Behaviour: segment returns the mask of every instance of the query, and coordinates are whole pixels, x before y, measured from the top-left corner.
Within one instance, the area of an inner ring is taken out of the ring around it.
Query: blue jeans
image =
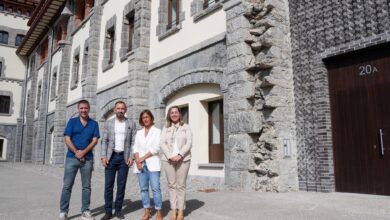
[[[80,168],[81,179],[82,185],[82,203],[81,212],[88,210],[90,205],[91,189],[91,180],[93,165],[93,159],[86,159],[84,163],[75,158],[67,157],[65,163],[65,169],[64,173],[63,186],[60,203],[60,211],[67,213],[69,210],[69,205],[72,189],[77,172]]]
[[[126,184],[128,173],[129,168],[125,161],[123,153],[118,153],[120,154],[114,152],[111,157],[108,165],[105,169],[105,189],[104,193],[105,205],[105,212],[111,214],[112,214],[113,194],[113,190],[115,178],[117,172],[117,190],[115,204],[115,211],[119,213],[122,209],[122,206],[124,199]]]
[[[148,170],[146,163],[144,163],[143,169],[140,173],[136,174],[138,175],[139,184],[141,192],[141,196],[144,209],[145,208],[150,208],[149,187],[149,182],[150,184],[152,189],[154,202],[155,205],[155,209],[160,210],[162,207],[162,199],[160,187],[160,171],[152,172]]]

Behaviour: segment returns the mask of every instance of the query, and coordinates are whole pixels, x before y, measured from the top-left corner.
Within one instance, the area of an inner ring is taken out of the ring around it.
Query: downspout
[[[44,99],[42,99],[42,101],[45,100],[46,102],[45,108],[44,111],[45,115],[44,120],[45,125],[44,126],[44,130],[43,157],[43,164],[45,164],[46,155],[47,133],[47,132],[48,110],[50,102],[49,98],[51,81],[52,63],[52,49],[53,44],[54,32],[53,28],[49,27],[49,36],[50,36],[48,44],[48,55],[49,53],[48,60],[48,79],[46,93]]]

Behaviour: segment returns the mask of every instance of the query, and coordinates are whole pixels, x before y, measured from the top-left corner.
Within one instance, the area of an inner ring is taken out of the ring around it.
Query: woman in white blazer
[[[147,220],[151,217],[150,210],[149,183],[152,189],[155,207],[157,211],[156,220],[162,220],[162,215],[161,211],[162,207],[162,199],[160,185],[160,176],[161,164],[159,156],[160,147],[159,144],[161,130],[154,126],[154,117],[150,110],[145,110],[140,113],[139,123],[143,128],[137,131],[135,138],[133,155],[134,155],[136,166],[134,166],[134,173],[136,173],[138,177],[143,206],[145,211],[142,220]]]

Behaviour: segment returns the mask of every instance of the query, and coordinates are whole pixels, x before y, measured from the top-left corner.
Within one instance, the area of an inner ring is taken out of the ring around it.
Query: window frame
[[[208,133],[209,139],[209,163],[224,163],[224,131],[223,110],[223,101],[221,98],[220,100],[216,100],[214,101],[208,102],[208,123],[209,135]],[[218,104],[219,106],[219,116],[220,136],[220,143],[218,144],[213,144],[212,141],[213,134],[212,125],[213,125],[212,118],[212,108],[213,104]]]
[[[0,43],[4,44],[8,44],[9,40],[9,33],[6,31],[0,31]]]
[[[0,94],[0,115],[7,115],[11,114],[11,109],[12,97],[10,95],[6,95]],[[8,97],[8,104],[6,103],[2,103],[5,102],[3,99],[5,97]],[[3,107],[7,110],[9,111],[3,111],[5,112],[1,111],[4,109],[2,109]]]

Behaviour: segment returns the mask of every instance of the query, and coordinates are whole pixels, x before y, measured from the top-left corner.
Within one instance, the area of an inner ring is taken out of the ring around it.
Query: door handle
[[[384,148],[383,137],[383,133],[382,129],[379,129],[379,135],[380,145],[381,155],[384,156]]]

